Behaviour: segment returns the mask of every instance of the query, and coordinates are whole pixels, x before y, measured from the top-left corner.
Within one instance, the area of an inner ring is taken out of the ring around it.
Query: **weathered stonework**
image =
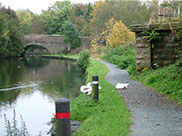
[[[171,31],[171,27],[174,32],[178,27],[179,23],[175,23],[167,24],[169,23],[164,23],[162,24],[142,25],[135,25],[131,26],[132,31],[135,32],[136,36],[136,67],[137,71],[139,71],[145,68],[149,68],[153,66],[153,65],[157,65],[162,66],[167,64],[174,63],[178,58],[176,50],[178,45],[178,41],[176,41]],[[145,37],[143,39],[144,35],[142,32],[150,29],[150,28],[155,30],[156,31],[160,34],[160,39],[154,43],[154,48],[152,48],[152,46]]]
[[[25,50],[31,46],[34,45],[36,45],[44,47],[48,50],[49,53],[54,54],[63,53],[67,53],[69,51],[69,47],[67,43],[65,43],[61,35],[54,35],[38,34],[29,34],[31,35],[26,35],[24,36],[25,40]],[[88,37],[83,37],[83,45],[91,44],[90,43],[90,38]]]
[[[142,69],[151,65],[151,51],[150,47],[151,49],[150,43],[148,43],[147,39],[143,38],[144,35],[141,33],[136,33],[136,67],[137,71]]]

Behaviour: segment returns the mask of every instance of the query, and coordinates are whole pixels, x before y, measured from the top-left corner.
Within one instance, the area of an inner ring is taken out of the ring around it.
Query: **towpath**
[[[107,82],[108,81],[115,86],[118,83],[129,83],[129,87],[127,89],[123,90],[120,91],[120,94],[123,98],[132,114],[131,118],[132,122],[131,128],[132,132],[131,131],[131,136],[182,136],[182,107],[177,106],[177,105],[162,95],[146,87],[142,84],[136,81],[130,79],[130,78],[126,70],[122,70],[116,67],[116,65],[111,64],[105,61],[101,60],[100,62],[104,63],[110,70],[110,71],[106,77]]]

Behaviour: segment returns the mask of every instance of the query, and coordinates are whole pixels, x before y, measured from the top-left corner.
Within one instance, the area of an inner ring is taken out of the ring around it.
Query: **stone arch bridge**
[[[54,35],[38,34],[29,34],[24,36],[25,40],[25,50],[24,54],[28,48],[32,46],[40,46],[46,48],[46,49],[50,54],[67,53],[69,49],[69,47],[67,43],[65,43],[61,35]]]

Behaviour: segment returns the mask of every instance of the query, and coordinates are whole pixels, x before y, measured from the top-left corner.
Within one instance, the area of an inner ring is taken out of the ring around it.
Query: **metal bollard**
[[[70,136],[70,101],[68,99],[62,98],[60,99],[55,102],[56,106],[56,136]]]
[[[98,101],[99,99],[99,91],[97,90],[99,90],[98,86],[99,88],[98,77],[97,75],[93,75],[92,78],[92,90],[94,93],[93,100]]]

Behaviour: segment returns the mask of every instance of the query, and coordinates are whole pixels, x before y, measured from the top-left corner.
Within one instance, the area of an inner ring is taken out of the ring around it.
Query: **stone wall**
[[[179,45],[177,40],[175,40],[175,36],[172,34],[171,29],[174,31],[176,30],[179,23],[174,23],[170,24],[166,23],[165,24],[161,24],[143,25],[135,25],[131,26],[132,31],[134,31],[136,35],[136,69],[139,71],[145,68],[149,68],[154,66],[155,65],[162,66],[168,64],[174,63],[178,58],[176,50],[178,45]],[[156,30],[160,35],[160,39],[155,42],[154,44],[154,48],[152,48],[152,46],[145,37],[143,39],[144,35],[142,32],[151,29],[149,28]]]
[[[150,67],[151,65],[151,47],[150,43],[148,43],[147,39],[143,38],[144,35],[141,33],[136,33],[136,69],[139,70],[144,69],[142,68]]]
[[[172,31],[162,31],[160,32],[161,38],[161,39],[155,43],[155,48],[152,49],[152,52],[153,64],[159,64],[157,65],[162,66],[164,65],[173,63],[178,59],[177,52],[178,42],[174,40],[174,38],[171,32]]]

